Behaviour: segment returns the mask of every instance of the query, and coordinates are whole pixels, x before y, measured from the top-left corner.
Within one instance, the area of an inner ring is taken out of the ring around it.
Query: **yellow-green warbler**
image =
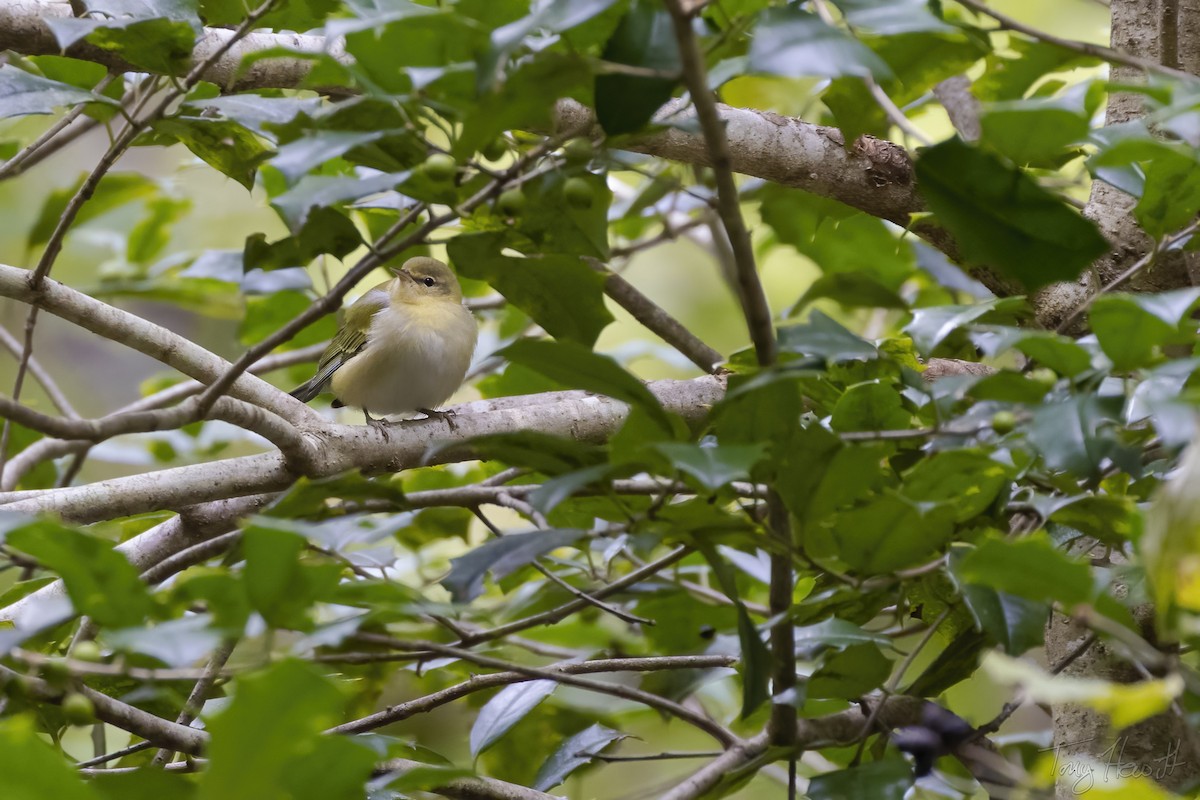
[[[335,396],[334,407],[349,406],[362,408],[368,425],[379,426],[387,423],[372,417],[371,412],[384,415],[417,412],[435,416],[437,408],[449,398],[462,383],[474,352],[478,333],[476,320],[463,303],[461,288],[453,272],[442,262],[425,256],[407,260],[392,279],[373,288],[346,309],[341,328],[321,357],[314,377],[290,393],[304,403],[328,390]]]

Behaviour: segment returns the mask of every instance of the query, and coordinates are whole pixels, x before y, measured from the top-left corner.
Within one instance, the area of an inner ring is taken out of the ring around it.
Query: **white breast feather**
[[[405,307],[403,314],[385,308],[374,316],[365,349],[335,372],[332,379],[332,391],[345,404],[365,409],[375,415],[412,413],[420,409],[438,409],[460,386],[470,365],[478,334],[476,322],[470,311],[460,304],[437,303],[432,306]]]

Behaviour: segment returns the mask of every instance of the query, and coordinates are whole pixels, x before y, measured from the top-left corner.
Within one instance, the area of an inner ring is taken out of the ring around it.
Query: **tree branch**
[[[429,711],[472,693],[496,687],[539,679],[523,672],[509,671],[479,675],[429,695],[398,704],[363,718],[339,725],[326,732],[339,734],[357,734],[373,730]],[[709,669],[734,666],[737,662],[736,657],[721,655],[696,655],[691,656],[602,659],[580,662],[567,662],[541,667],[545,671],[568,675],[626,672],[647,672],[683,669]]]

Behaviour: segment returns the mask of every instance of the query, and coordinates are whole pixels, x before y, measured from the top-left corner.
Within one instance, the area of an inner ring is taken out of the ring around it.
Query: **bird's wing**
[[[361,297],[346,310],[342,326],[321,357],[313,381],[315,385],[323,385],[330,379],[334,372],[366,347],[371,317],[389,305],[388,293],[381,288],[384,284],[371,290]]]

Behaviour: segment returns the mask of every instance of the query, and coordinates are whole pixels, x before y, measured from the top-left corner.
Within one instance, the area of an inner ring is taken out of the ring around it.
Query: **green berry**
[[[422,166],[423,173],[431,180],[438,182],[446,182],[452,180],[457,171],[457,162],[451,155],[443,153],[434,153],[427,157]]]
[[[500,212],[507,216],[517,216],[522,212],[525,206],[526,198],[520,189],[514,188],[505,191],[501,193],[497,201],[497,207]]]
[[[569,206],[579,209],[585,209],[591,207],[595,199],[595,193],[592,187],[586,179],[579,177],[568,178],[564,184],[563,189],[564,198]]]
[[[569,140],[563,145],[563,153],[567,162],[571,164],[581,164],[589,162],[594,154],[594,149],[590,140],[584,137],[577,137]]]
[[[1017,422],[1015,414],[1010,411],[998,411],[993,416],[991,422],[991,426],[996,433],[1002,435],[1008,434],[1015,429]]]
[[[94,704],[89,698],[82,694],[75,692],[67,694],[62,700],[61,707],[64,717],[69,724],[77,726],[89,725],[96,721]]]
[[[1048,391],[1054,388],[1058,381],[1058,375],[1052,370],[1048,368],[1043,367],[1032,370],[1028,373],[1027,378],[1036,384]]]
[[[487,144],[481,151],[484,158],[490,161],[496,161],[502,158],[508,151],[508,146],[503,138],[496,138]]]
[[[71,650],[70,654],[75,660],[96,663],[103,661],[103,654],[101,649],[97,643],[90,640],[78,642]]]

